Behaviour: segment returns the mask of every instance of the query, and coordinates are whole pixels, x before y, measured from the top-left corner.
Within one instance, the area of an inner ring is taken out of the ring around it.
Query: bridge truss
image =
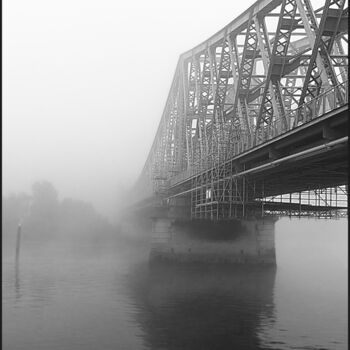
[[[259,0],[233,21],[206,41],[180,56],[166,104],[152,147],[136,187],[136,192],[144,197],[156,195],[166,198],[176,204],[187,203],[191,217],[216,219],[246,216],[249,212],[263,209],[263,213],[284,212],[313,213],[319,205],[305,205],[299,201],[299,208],[291,200],[288,208],[285,203],[274,210],[271,199],[280,195],[306,191],[313,191],[315,198],[320,190],[337,194],[345,189],[344,176],[338,175],[347,171],[343,164],[335,170],[329,169],[323,173],[326,160],[320,155],[315,165],[319,175],[309,176],[307,186],[298,184],[298,176],[286,177],[294,186],[287,185],[275,186],[276,180],[268,171],[262,176],[249,174],[249,161],[242,163],[234,159],[270,143],[277,138],[297,130],[331,112],[348,105],[348,8],[345,0],[326,0],[323,7],[314,10],[310,0]],[[322,125],[323,137],[332,147],[345,142],[345,133],[339,140],[326,135],[342,132],[327,127],[326,121]],[[271,146],[268,150],[269,160],[282,156]],[[329,213],[334,213],[334,208],[345,206],[336,204],[327,205]],[[317,141],[312,148],[319,147]],[[257,158],[255,168],[260,164]]]

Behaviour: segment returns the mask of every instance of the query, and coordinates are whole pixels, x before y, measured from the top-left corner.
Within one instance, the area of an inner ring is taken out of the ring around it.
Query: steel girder
[[[310,58],[301,96],[299,100],[299,105],[302,105],[307,97],[314,98],[320,93],[322,84],[326,90],[339,84],[333,66],[330,55],[332,51],[335,38],[338,33],[339,25],[342,19],[345,0],[326,0],[321,19],[320,24],[318,24],[310,3],[308,1],[296,0],[299,8],[300,12],[312,49],[311,57]],[[326,25],[330,18],[335,18],[335,22],[333,28],[326,28]],[[339,90],[337,95],[337,99],[341,104],[345,98]],[[329,101],[331,104],[333,101]]]
[[[314,12],[309,0],[259,0],[233,21],[206,41],[180,56],[171,87],[153,144],[136,187],[152,188],[153,194],[166,191],[169,181],[178,176],[185,177],[211,169],[210,176],[198,176],[201,187],[222,176],[221,164],[226,160],[295,127],[299,124],[306,122],[305,111],[314,117],[318,116],[321,108],[334,108],[345,103],[345,91],[347,87],[348,57],[347,53],[348,39],[348,29],[344,22],[349,14],[345,0],[325,0],[324,6]],[[234,184],[220,184],[220,189],[213,187],[210,195],[219,203],[226,200],[228,188]],[[192,201],[204,195],[192,193]],[[333,89],[331,94],[322,95],[326,89]],[[192,207],[194,213],[199,210]],[[243,185],[235,184],[242,189]]]
[[[280,80],[282,76],[284,67],[288,61],[288,57],[287,55],[292,33],[296,28],[296,11],[297,7],[294,0],[284,0],[282,3],[280,14],[273,46],[268,64],[264,91],[262,99],[262,102],[257,120],[257,129],[258,131],[262,123],[270,125],[274,117],[278,120],[278,127],[286,129],[287,128],[287,124],[284,111],[284,103],[280,86]],[[276,66],[279,68],[276,75]],[[267,53],[269,53],[270,49],[267,49]]]

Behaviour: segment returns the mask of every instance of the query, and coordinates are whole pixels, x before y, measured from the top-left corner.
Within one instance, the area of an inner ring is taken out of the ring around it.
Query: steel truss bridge
[[[348,136],[348,6],[345,0],[326,0],[321,8],[313,9],[311,0],[259,0],[220,31],[202,43],[180,56],[162,117],[146,162],[134,189],[135,199],[139,206],[161,204],[176,208],[178,214],[195,219],[212,219],[217,220],[248,217],[252,215],[287,215],[332,217],[347,214]]]

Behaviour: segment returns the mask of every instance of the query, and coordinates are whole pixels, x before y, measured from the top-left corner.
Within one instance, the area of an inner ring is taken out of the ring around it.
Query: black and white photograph
[[[3,0],[2,11],[2,350],[348,350],[348,16],[348,0],[147,0],[65,0],[58,2],[39,0]]]

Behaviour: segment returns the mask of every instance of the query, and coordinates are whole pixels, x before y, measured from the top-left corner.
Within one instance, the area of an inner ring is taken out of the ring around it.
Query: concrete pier
[[[150,256],[150,262],[158,261],[175,262],[216,263],[239,264],[251,264],[276,265],[275,249],[274,228],[276,219],[268,217],[256,219],[214,222],[212,221],[175,220],[170,218],[154,218],[152,228],[152,240]]]

